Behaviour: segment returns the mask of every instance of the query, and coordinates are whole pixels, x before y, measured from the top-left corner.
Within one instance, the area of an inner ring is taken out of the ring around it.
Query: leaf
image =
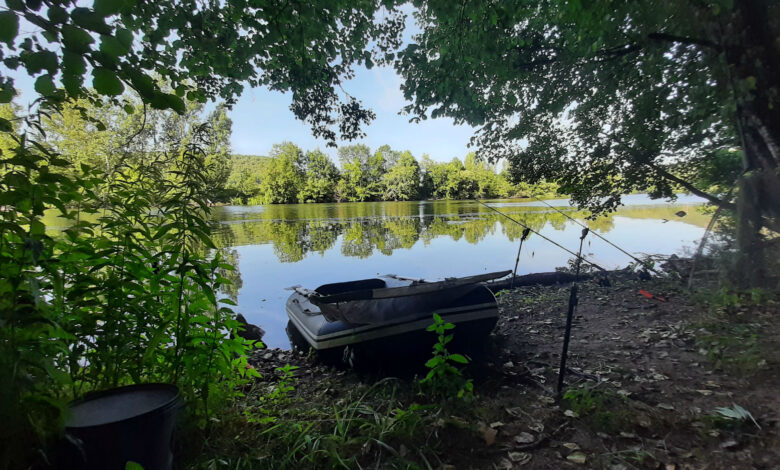
[[[449,359],[456,363],[467,364],[469,363],[469,360],[464,356],[460,354],[451,354],[450,356],[449,354]]]
[[[125,44],[116,37],[108,35],[101,35],[100,51],[109,56],[115,60],[131,51],[129,45]]]
[[[65,24],[62,28],[63,43],[67,49],[68,48],[77,53],[85,53],[90,51],[90,46],[94,41],[91,35],[85,30],[69,24]]]
[[[133,461],[127,461],[125,466],[125,470],[144,470],[143,466]]]
[[[17,15],[10,11],[0,12],[0,42],[4,42],[10,46],[18,34],[19,28],[19,21]]]
[[[93,86],[97,92],[104,95],[115,96],[122,94],[124,90],[124,86],[122,83],[113,71],[109,69],[101,67],[97,67],[92,71],[93,79]]]
[[[87,8],[77,7],[71,13],[71,18],[74,24],[88,30],[103,34],[111,34],[112,28],[105,23],[104,17]]]
[[[46,96],[52,95],[56,89],[52,79],[51,75],[45,74],[37,78],[34,85],[34,89],[40,94]]]
[[[50,51],[39,51],[28,55],[23,59],[28,72],[32,74],[36,74],[44,70],[48,71],[52,75],[56,73],[58,66],[57,57],[55,53]]]
[[[125,2],[122,0],[95,0],[93,6],[95,12],[103,16],[108,16],[120,13],[125,6]]]

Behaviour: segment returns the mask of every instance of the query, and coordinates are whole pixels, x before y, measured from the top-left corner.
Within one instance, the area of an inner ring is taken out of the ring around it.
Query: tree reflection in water
[[[438,201],[434,202],[402,202],[284,205],[216,208],[214,216],[219,223],[216,238],[217,246],[224,247],[247,245],[271,244],[278,260],[285,263],[299,262],[310,252],[323,254],[341,241],[340,252],[347,257],[367,258],[376,251],[389,256],[394,250],[410,248],[419,241],[426,245],[435,238],[448,237],[456,241],[463,239],[472,244],[478,243],[489,235],[500,233],[513,242],[520,239],[523,227],[472,201]],[[522,205],[516,201],[497,201],[500,210],[539,232],[548,226],[556,230],[563,230],[569,222],[564,215],[546,207]],[[622,208],[616,215],[623,217],[642,219],[677,219],[674,213],[682,208],[689,214],[683,221],[701,227],[706,225],[708,217],[698,212],[693,206],[669,205],[637,205]],[[591,229],[608,236],[614,225],[615,213],[587,221],[589,213],[562,206],[568,215],[585,222]]]

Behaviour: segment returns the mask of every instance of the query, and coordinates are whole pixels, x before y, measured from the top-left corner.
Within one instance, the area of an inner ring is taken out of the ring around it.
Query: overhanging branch
[[[736,209],[736,205],[730,202],[721,199],[713,195],[698,189],[689,182],[682,179],[671,173],[654,163],[650,162],[646,162],[645,164],[654,170],[661,176],[680,185],[693,194],[694,194],[723,209],[735,211]]]

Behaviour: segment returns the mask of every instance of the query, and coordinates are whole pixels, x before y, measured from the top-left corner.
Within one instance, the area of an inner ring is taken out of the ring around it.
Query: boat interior
[[[330,295],[339,294],[356,291],[378,289],[387,287],[387,284],[383,279],[373,278],[369,279],[337,283],[325,284],[315,289],[315,291],[322,295]]]

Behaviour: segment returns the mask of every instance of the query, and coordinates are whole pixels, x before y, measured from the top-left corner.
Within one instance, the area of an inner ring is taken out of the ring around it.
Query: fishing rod
[[[648,263],[638,258],[617,245],[604,237],[595,231],[590,232],[597,237],[631,258],[656,274],[660,274]],[[532,195],[535,200],[544,204],[548,207],[556,211],[560,214],[584,228],[589,228],[589,227],[570,216],[561,210],[538,198]]]
[[[519,221],[488,205],[481,201],[476,200],[476,202],[501,215],[537,235],[543,239],[560,248],[568,253],[598,269],[601,271],[606,272],[607,270],[593,262],[586,259],[547,237],[536,231]]]

